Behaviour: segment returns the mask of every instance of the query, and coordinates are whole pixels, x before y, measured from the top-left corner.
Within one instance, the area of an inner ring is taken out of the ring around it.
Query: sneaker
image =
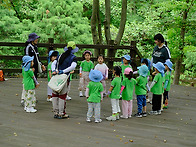
[[[34,113],[38,111],[32,107],[28,108],[26,108],[26,112],[30,113]]]
[[[150,115],[158,115],[158,112],[156,111],[150,111]]]
[[[105,120],[112,121],[116,121],[116,116],[110,116],[105,118],[107,119]]]
[[[71,97],[67,95],[66,100],[71,100]]]
[[[143,117],[146,117],[147,115],[146,111],[145,113],[144,111],[142,114]]]
[[[159,115],[161,115],[161,110],[158,110],[157,113]]]
[[[24,108],[24,111],[28,110],[27,109],[26,105]]]
[[[95,120],[95,123],[101,123],[102,121],[102,119],[97,119],[99,120]]]
[[[22,99],[21,102],[21,106],[24,106],[24,99]]]
[[[116,120],[119,120],[120,118],[119,114],[117,115],[116,116]]]
[[[91,119],[90,118],[86,118],[87,123],[88,122],[91,122]]]
[[[80,98],[81,97],[83,97],[83,94],[81,90],[79,93]]]
[[[129,118],[127,117],[123,117],[125,116],[121,115],[120,118],[127,119]]]
[[[135,116],[138,118],[142,118],[142,113],[137,113]]]
[[[158,115],[158,112],[156,111],[154,111],[154,115]]]
[[[52,98],[47,98],[47,102],[52,102]]]
[[[69,117],[69,115],[67,114],[63,115],[58,115],[58,119],[64,119]]]
[[[149,103],[150,103],[150,99],[146,99],[146,102]]]
[[[58,114],[56,114],[55,113],[54,118],[58,118]]]

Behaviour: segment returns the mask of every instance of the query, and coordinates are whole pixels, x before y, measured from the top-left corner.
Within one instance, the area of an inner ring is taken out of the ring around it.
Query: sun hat
[[[92,56],[92,52],[88,50],[86,50],[85,52],[84,50],[83,56],[83,58],[85,54],[87,53],[91,54],[89,55]]]
[[[123,64],[123,58],[124,58],[129,61],[130,61],[129,63],[131,63],[131,58],[131,56],[129,55],[123,55],[125,56],[121,57],[121,61]]]
[[[124,74],[130,74],[128,73],[133,72],[133,70],[129,67],[128,67],[124,70]]]
[[[27,42],[30,42],[35,40],[41,37],[39,36],[35,33],[30,33],[32,34],[29,34]]]
[[[168,66],[170,70],[174,70],[172,68],[173,64],[169,59],[165,61],[167,62],[163,63]]]
[[[34,56],[31,57],[26,55],[25,56],[24,55],[22,59],[23,63],[23,67],[25,71],[28,71],[30,69],[31,63],[31,62],[34,58]]]
[[[72,47],[72,49],[71,53],[75,53],[78,52],[79,49],[76,45],[74,41],[69,41],[67,45],[64,49],[65,53],[67,51],[69,47]]]
[[[100,82],[103,78],[103,76],[101,72],[97,70],[91,70],[89,74],[89,79],[92,81],[96,82]]]
[[[147,66],[145,65],[143,65],[136,68],[139,70],[139,75],[144,76],[142,77],[146,77],[148,75],[148,71],[149,71]]]
[[[158,62],[155,64],[153,62],[153,67],[156,68],[161,74],[163,78],[165,66],[162,64],[164,63]]]

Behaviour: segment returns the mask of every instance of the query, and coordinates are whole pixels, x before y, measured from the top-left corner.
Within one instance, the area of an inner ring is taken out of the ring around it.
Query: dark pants
[[[153,94],[152,101],[152,111],[156,111],[161,110],[161,103],[162,95],[159,95]]]
[[[164,97],[163,104],[165,104],[165,100],[168,99],[168,91],[164,91],[163,95]]]

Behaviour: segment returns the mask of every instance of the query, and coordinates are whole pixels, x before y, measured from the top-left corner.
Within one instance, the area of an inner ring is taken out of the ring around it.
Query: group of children
[[[101,106],[101,102],[104,96],[108,96],[111,100],[112,111],[112,115],[105,119],[114,121],[120,118],[126,119],[132,117],[133,95],[134,87],[137,97],[138,113],[134,116],[139,117],[147,117],[146,106],[146,96],[149,90],[153,93],[152,100],[152,109],[151,114],[161,114],[162,104],[164,102],[163,108],[168,108],[168,93],[170,89],[171,79],[172,62],[168,59],[164,64],[159,62],[153,65],[155,71],[152,74],[155,76],[149,88],[148,84],[150,73],[149,63],[147,59],[143,59],[141,66],[137,68],[139,70],[134,72],[130,64],[131,62],[131,58],[129,55],[125,55],[121,58],[122,60],[122,66],[115,66],[113,69],[113,79],[110,87],[107,93],[106,91],[106,81],[108,78],[108,68],[104,61],[104,57],[100,54],[97,59],[98,63],[94,68],[94,63],[90,60],[92,53],[87,50],[82,54],[85,60],[81,62],[79,76],[80,74],[79,93],[79,97],[86,96],[88,104],[88,109],[86,121],[90,123],[94,111],[95,122],[99,123],[103,120],[100,119]],[[23,66],[22,71],[23,77],[23,81],[25,92],[25,108],[24,108],[26,112],[35,112],[38,111],[34,108],[36,103],[35,94],[35,87],[39,87],[39,84],[34,76],[31,68],[29,68],[33,66],[33,58],[28,56],[24,56],[22,60],[23,60]],[[52,62],[56,59],[58,55],[58,51],[50,51],[48,59],[48,81],[52,78],[51,70],[51,66]],[[47,101],[52,101],[52,91],[48,86],[48,96]],[[121,109],[120,108],[119,101],[122,97],[122,115],[120,116]],[[139,76],[135,79],[133,74],[139,74]],[[164,98],[162,103],[162,94]],[[166,70],[166,73],[163,71]]]

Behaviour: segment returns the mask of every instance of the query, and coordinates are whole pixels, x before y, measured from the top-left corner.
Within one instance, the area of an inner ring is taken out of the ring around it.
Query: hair
[[[114,70],[116,75],[120,76],[121,72],[121,67],[119,66],[115,66],[113,70]]]
[[[50,57],[50,61],[52,57],[53,56],[58,56],[58,52],[53,52]]]
[[[154,36],[154,40],[158,40],[162,42],[160,43],[164,43],[164,40],[165,42],[163,35],[159,33]]]
[[[101,57],[104,59],[104,55],[101,54],[97,56],[97,60],[100,56]]]
[[[145,59],[142,59],[141,63],[147,64],[146,65],[148,68],[148,61],[145,57]]]
[[[129,74],[125,74],[126,78],[127,77],[130,81],[132,77],[133,79],[133,72],[131,70]]]

